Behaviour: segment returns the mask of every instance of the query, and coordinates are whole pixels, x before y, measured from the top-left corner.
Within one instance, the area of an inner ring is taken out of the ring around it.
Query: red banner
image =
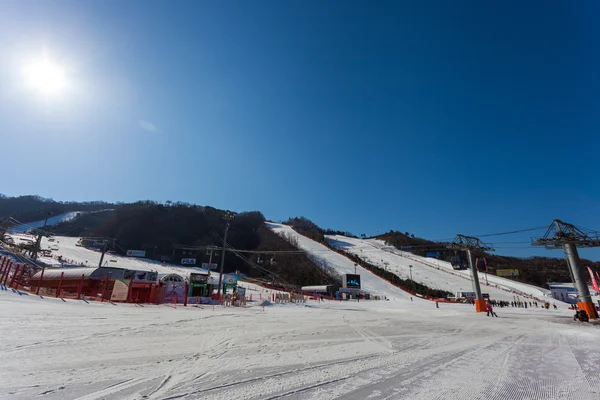
[[[593,289],[598,293],[600,290],[598,286],[598,284],[594,275],[590,267],[588,265],[587,268],[591,278],[592,284]]]

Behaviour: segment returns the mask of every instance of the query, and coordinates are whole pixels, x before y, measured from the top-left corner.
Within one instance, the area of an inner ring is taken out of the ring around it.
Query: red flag
[[[598,284],[594,275],[590,267],[588,265],[587,267],[588,271],[591,277],[592,285],[593,288],[597,293],[600,292],[600,290],[598,286]]]

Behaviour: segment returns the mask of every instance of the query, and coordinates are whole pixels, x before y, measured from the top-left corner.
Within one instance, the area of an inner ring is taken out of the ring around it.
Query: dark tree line
[[[9,197],[4,196],[0,197],[0,218],[12,217],[22,222],[26,223],[45,219],[49,213],[56,215],[62,214],[73,211],[96,211],[113,208],[117,205],[100,201],[85,202],[61,202],[33,195],[25,195],[27,196]]]

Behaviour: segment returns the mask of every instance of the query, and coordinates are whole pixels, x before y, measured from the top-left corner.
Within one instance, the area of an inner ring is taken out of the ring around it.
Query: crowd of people
[[[543,308],[549,309],[551,305],[548,301],[540,305],[537,301],[520,301],[522,300],[514,301],[510,301],[488,300],[488,303],[493,306],[502,308],[506,307],[521,308],[539,308],[540,306]],[[553,308],[557,309],[556,304],[552,304]]]

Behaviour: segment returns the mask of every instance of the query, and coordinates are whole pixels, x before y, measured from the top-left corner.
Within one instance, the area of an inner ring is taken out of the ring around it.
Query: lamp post
[[[224,234],[223,244],[221,258],[220,273],[219,278],[218,289],[217,293],[220,298],[221,292],[223,279],[223,275],[225,258],[226,245],[227,235],[230,225],[230,221],[234,218],[234,213],[227,212],[223,217],[226,221],[225,233]]]

